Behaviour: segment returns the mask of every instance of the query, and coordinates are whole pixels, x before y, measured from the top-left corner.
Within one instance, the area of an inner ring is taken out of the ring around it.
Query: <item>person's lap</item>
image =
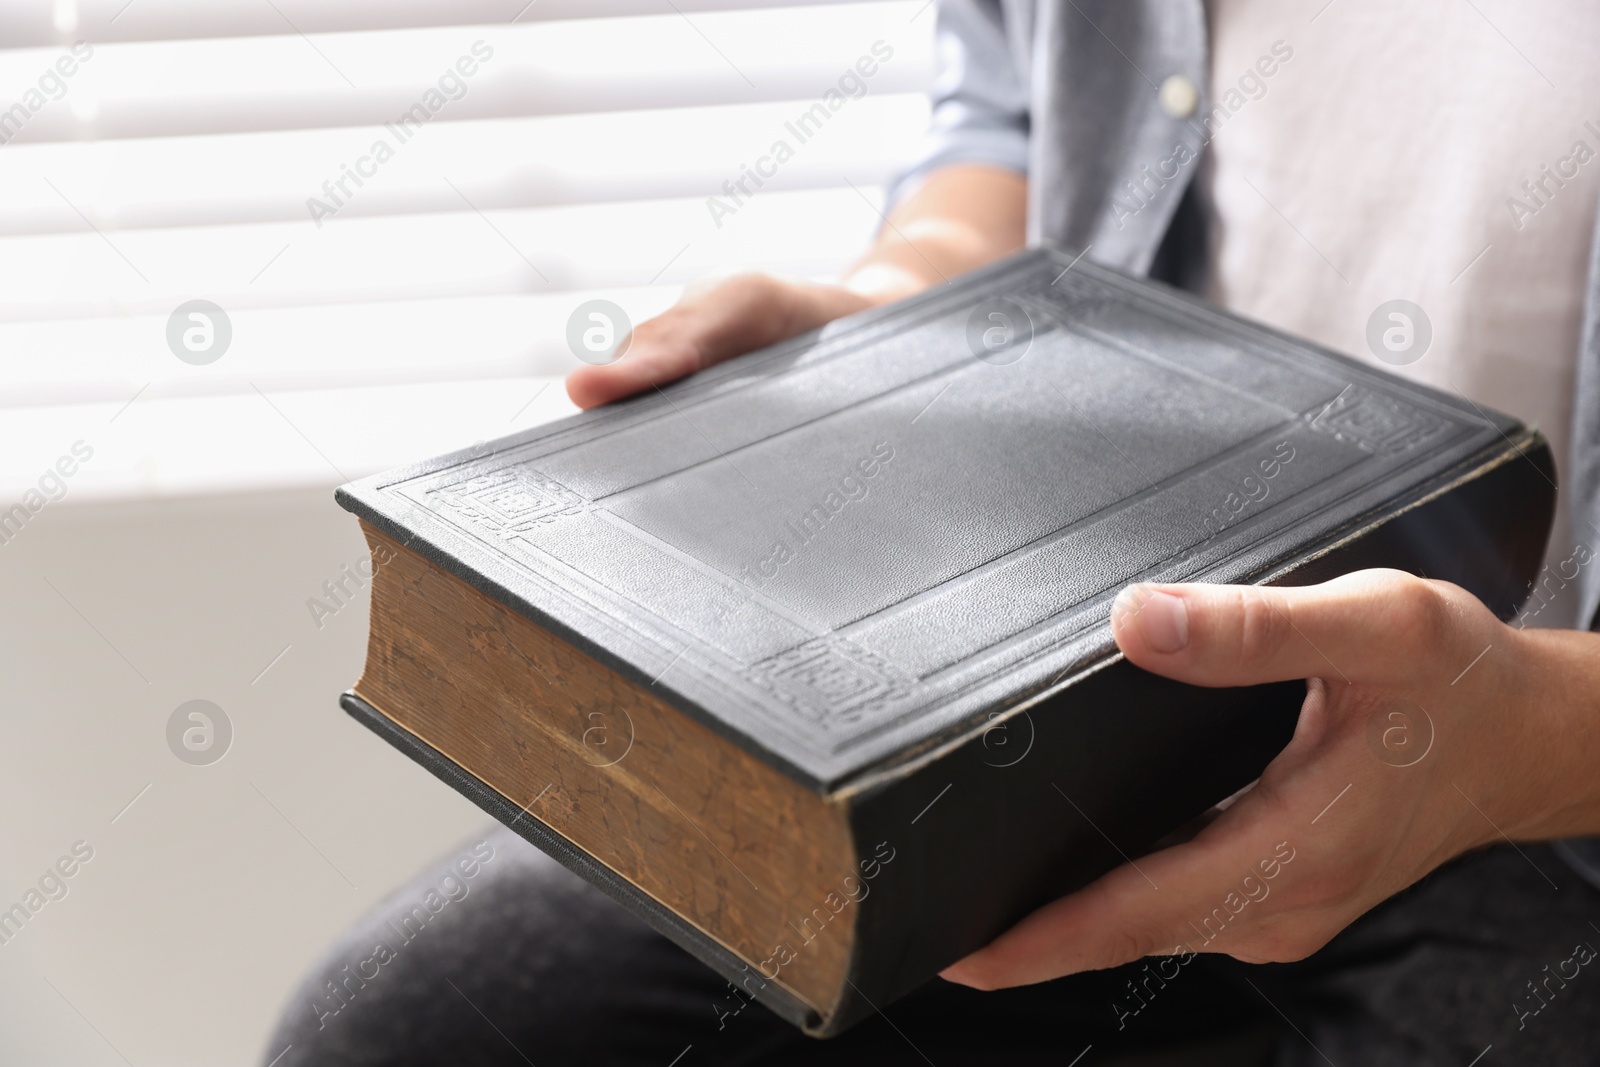
[[[734,992],[724,980],[507,830],[491,833],[492,860],[465,849],[384,903],[341,940],[293,996],[263,1058],[278,1067],[431,1064],[643,1065],[838,1064],[1065,1064],[1089,1048],[1079,1067],[1118,1062],[1209,1063],[1196,1057],[1138,1059],[1152,1050],[1236,1041],[1235,1050],[1279,1030],[1273,1064],[1466,1064],[1491,1044],[1495,1063],[1590,1063],[1600,1045],[1600,972],[1551,983],[1541,1011],[1526,985],[1555,973],[1582,942],[1599,943],[1600,896],[1543,847],[1491,849],[1456,862],[1365,917],[1321,952],[1297,965],[1250,967],[1215,955],[1195,958],[1166,983],[1152,982],[1140,965],[991,994],[935,980],[838,1038],[816,1042]],[[1215,1062],[1248,1063],[1234,1050]]]

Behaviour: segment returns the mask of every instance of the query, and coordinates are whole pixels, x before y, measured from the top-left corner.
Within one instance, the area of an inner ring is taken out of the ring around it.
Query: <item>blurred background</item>
[[[8,0],[0,11],[0,156],[0,935],[0,1063],[85,1066],[253,1064],[295,981],[346,924],[432,859],[488,825],[484,815],[346,717],[335,703],[363,664],[367,603],[326,592],[366,557],[354,519],[332,504],[338,483],[570,414],[559,378],[578,363],[566,340],[569,316],[594,297],[615,301],[635,323],[668,306],[692,279],[747,268],[823,278],[840,270],[876,229],[885,181],[913,153],[926,121],[934,17],[928,0],[844,4],[705,0]],[[850,81],[824,124],[790,128],[872,54],[876,72]],[[68,879],[47,876],[75,848],[93,853]],[[195,699],[215,706],[203,722],[174,712]]]

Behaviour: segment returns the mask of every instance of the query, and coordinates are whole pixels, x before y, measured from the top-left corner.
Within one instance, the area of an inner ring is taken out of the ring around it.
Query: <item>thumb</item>
[[[1445,598],[1434,584],[1398,570],[1359,571],[1319,585],[1294,588],[1205,585],[1135,585],[1121,591],[1110,614],[1114,637],[1128,660],[1154,673],[1198,685],[1233,686],[1316,677],[1348,682],[1393,683],[1415,674],[1419,650],[1433,645],[1446,621]]]

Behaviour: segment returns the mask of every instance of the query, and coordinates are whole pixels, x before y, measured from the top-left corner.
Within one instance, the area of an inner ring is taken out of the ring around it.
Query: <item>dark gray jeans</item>
[[[1314,957],[1297,964],[1250,967],[1221,957],[1200,956],[1163,985],[1150,983],[1137,965],[999,993],[981,993],[936,980],[841,1037],[823,1043],[805,1038],[599,893],[507,831],[495,831],[389,899],[336,946],[294,994],[261,1061],[278,1067],[379,1065],[696,1067],[711,1064],[1033,1065],[1273,1064],[1277,1067],[1447,1067],[1600,1064],[1600,962],[1579,962],[1600,946],[1600,895],[1545,846],[1495,847],[1460,859],[1364,917]],[[1126,984],[1141,978],[1138,999]]]

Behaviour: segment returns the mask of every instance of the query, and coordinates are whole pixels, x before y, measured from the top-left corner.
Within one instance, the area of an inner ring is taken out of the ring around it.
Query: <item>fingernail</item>
[[[1146,647],[1155,652],[1166,654],[1174,653],[1184,648],[1188,641],[1188,620],[1186,603],[1182,598],[1166,592],[1133,586],[1120,594],[1114,606],[1120,618],[1131,617]]]

